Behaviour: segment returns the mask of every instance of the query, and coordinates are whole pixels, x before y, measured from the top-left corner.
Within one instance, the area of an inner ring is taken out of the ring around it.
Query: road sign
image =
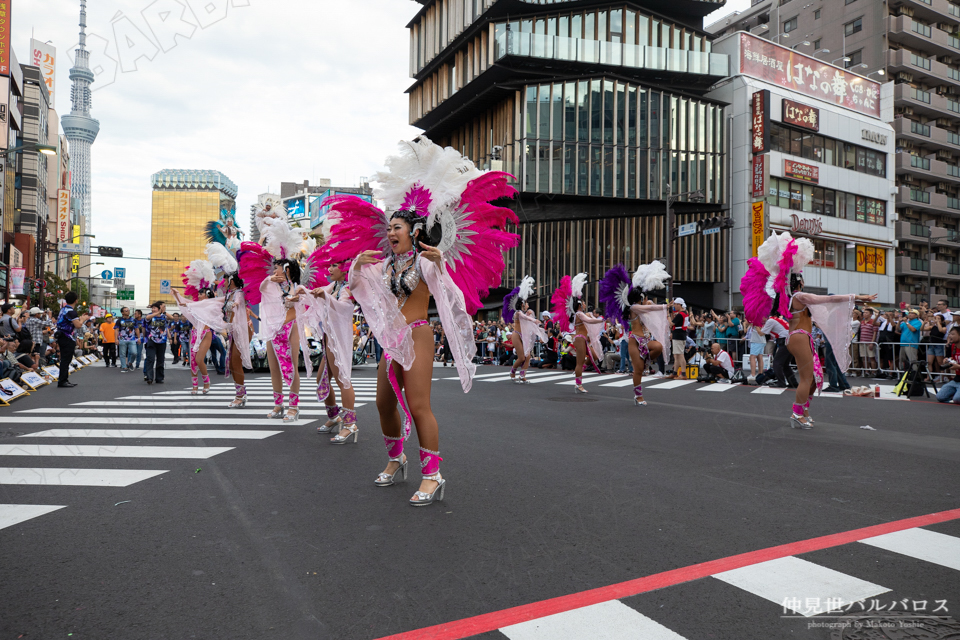
[[[126,268],[116,267],[118,268],[114,268],[114,274],[115,278],[125,279],[125,274]]]
[[[132,288],[129,290],[119,290],[116,295],[117,300],[133,301],[135,298],[135,294]]]
[[[79,254],[85,254],[85,245],[81,244],[66,242],[58,242],[58,253]]]
[[[117,288],[118,290],[124,288],[125,284],[125,278],[121,277],[115,277],[113,280],[113,286]]]
[[[113,278],[113,274],[112,272],[108,270],[104,270],[101,274],[101,278],[105,280],[112,280]]]
[[[682,237],[695,234],[697,231],[697,222],[680,225],[678,228],[678,237]]]
[[[160,294],[171,295],[171,282],[168,280],[160,280]]]
[[[718,227],[714,227],[716,228],[711,228],[705,229],[702,233],[704,236],[718,233],[722,230]]]

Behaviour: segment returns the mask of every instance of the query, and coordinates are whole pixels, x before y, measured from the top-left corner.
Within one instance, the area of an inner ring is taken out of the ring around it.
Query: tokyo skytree
[[[85,233],[92,233],[91,216],[92,211],[91,194],[91,146],[99,133],[100,123],[89,115],[92,103],[90,86],[95,80],[94,74],[89,68],[89,53],[86,49],[86,0],[80,0],[79,44],[76,50],[75,65],[70,69],[69,76],[72,82],[71,94],[72,106],[71,113],[62,117],[61,124],[69,142],[72,171],[71,195],[81,216],[85,219]]]

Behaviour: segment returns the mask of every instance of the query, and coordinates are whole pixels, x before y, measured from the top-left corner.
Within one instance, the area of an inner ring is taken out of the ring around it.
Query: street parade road
[[[739,386],[645,380],[647,407],[634,407],[628,377],[585,378],[588,396],[575,395],[570,373],[532,371],[526,387],[509,383],[506,369],[481,366],[471,394],[463,394],[451,368],[436,367],[433,395],[448,486],[444,502],[419,510],[407,505],[420,476],[398,486],[378,489],[373,482],[386,460],[378,426],[372,366],[357,368],[359,445],[333,446],[315,432],[323,411],[306,385],[301,422],[292,426],[265,419],[271,401],[267,376],[252,377],[252,403],[244,410],[227,410],[233,387],[216,377],[213,394],[190,397],[187,370],[168,365],[166,385],[147,386],[139,373],[122,374],[97,363],[73,375],[75,389],[45,388],[0,410],[0,638],[291,639],[460,638],[756,639],[848,637],[829,627],[869,613],[881,622],[926,621],[944,637],[960,617],[960,408],[933,402],[831,397],[813,399],[814,430],[792,430],[788,422],[792,394]]]

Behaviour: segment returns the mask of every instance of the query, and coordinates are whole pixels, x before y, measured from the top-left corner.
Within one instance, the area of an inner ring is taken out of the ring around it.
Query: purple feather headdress
[[[504,298],[502,316],[504,320],[508,325],[513,323],[515,314],[517,310],[514,306],[514,300],[519,297],[520,287],[518,286],[508,293]]]
[[[534,290],[535,279],[531,276],[527,275],[522,279],[521,284],[504,297],[504,306],[502,315],[506,323],[513,323],[515,313],[521,309],[524,302],[526,302]]]
[[[600,281],[598,287],[599,301],[604,311],[604,315],[609,319],[614,319],[623,323],[627,326],[629,325],[629,310],[630,306],[627,299],[632,287],[632,280],[623,264],[617,264],[606,272]]]

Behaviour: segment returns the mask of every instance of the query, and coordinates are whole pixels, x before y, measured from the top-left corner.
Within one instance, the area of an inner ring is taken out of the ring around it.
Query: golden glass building
[[[172,294],[161,294],[161,281],[169,280],[173,288],[182,288],[181,274],[192,260],[204,258],[204,249],[207,243],[206,234],[208,223],[219,220],[221,216],[234,215],[237,186],[221,172],[212,170],[171,170],[167,169],[151,176],[152,188],[152,219],[150,293],[149,303],[160,300],[172,306],[174,302]]]

